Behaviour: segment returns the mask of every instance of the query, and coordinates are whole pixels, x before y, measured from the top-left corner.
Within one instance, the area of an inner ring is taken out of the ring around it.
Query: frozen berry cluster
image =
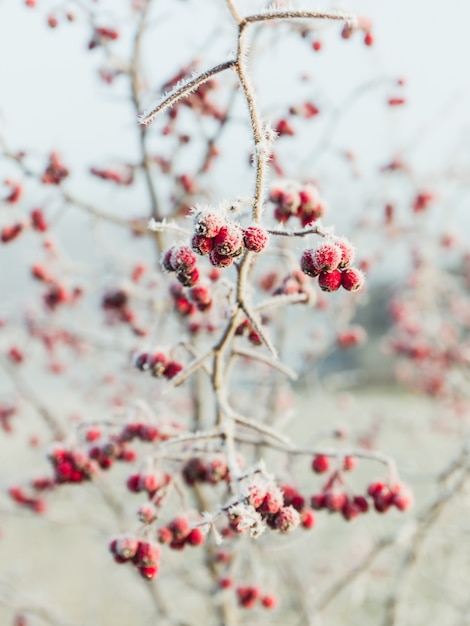
[[[236,223],[219,214],[212,209],[204,208],[194,214],[194,233],[191,240],[191,246],[193,251],[203,256],[208,255],[210,261],[213,266],[220,268],[228,267],[246,250],[259,253],[265,248],[268,242],[268,234],[261,226],[252,225],[244,229]]]
[[[345,238],[335,238],[324,241],[315,249],[308,249],[303,252],[300,262],[302,272],[311,277],[318,277],[319,285],[322,290],[328,292],[337,291],[341,286],[348,291],[355,291],[361,288],[364,283],[364,274],[358,269],[351,267],[354,257],[354,250],[352,244]]]
[[[278,183],[271,188],[269,198],[274,205],[274,216],[277,221],[281,223],[286,223],[291,217],[295,217],[299,219],[302,227],[308,226],[324,216],[326,212],[326,206],[321,199],[317,186],[311,183],[301,184],[297,182],[288,180]]]
[[[173,245],[163,253],[161,264],[163,268],[168,272],[172,273],[176,273],[177,280],[185,287],[191,287],[197,284],[201,275],[196,265],[197,258],[193,251],[188,246],[182,245]]]
[[[141,371],[148,372],[153,376],[159,378],[165,378],[169,380],[175,377],[183,368],[182,364],[174,360],[169,359],[164,353],[159,352],[153,353],[143,352],[136,355],[134,359],[134,366]]]

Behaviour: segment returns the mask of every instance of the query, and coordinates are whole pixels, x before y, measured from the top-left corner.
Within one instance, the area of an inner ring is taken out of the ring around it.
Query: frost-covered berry
[[[197,267],[193,267],[189,270],[181,271],[177,271],[176,276],[177,280],[185,287],[192,287],[198,283],[200,277],[200,273]]]
[[[340,269],[346,268],[350,266],[354,260],[355,252],[354,248],[352,244],[346,237],[335,238],[335,245],[340,248],[341,252],[341,258],[338,267]]]
[[[160,558],[161,550],[158,544],[147,542],[140,542],[137,552],[134,558],[134,563],[139,567],[154,567]]]
[[[196,306],[199,311],[204,311],[210,308],[212,303],[212,299],[209,285],[205,284],[200,284],[197,286],[195,286],[190,289],[188,294],[191,300]]]
[[[222,254],[215,248],[211,250],[209,256],[209,260],[215,267],[222,268],[230,266],[233,263],[234,259],[232,256],[227,256]]]
[[[230,222],[224,225],[214,239],[214,247],[217,252],[222,255],[232,257],[238,256],[242,253],[244,245],[243,231],[237,224]]]
[[[318,270],[330,272],[338,268],[340,262],[342,257],[342,253],[341,248],[337,246],[334,242],[326,241],[318,246],[318,247],[313,254],[313,261],[315,266]]]
[[[112,541],[110,547],[112,552],[121,558],[125,560],[131,559],[137,554],[139,547],[139,542],[137,538],[131,535],[123,535],[118,537]]]
[[[203,256],[209,254],[213,247],[213,239],[196,233],[193,236],[191,240],[191,246],[192,250],[198,254],[203,255]]]
[[[350,268],[344,270],[341,275],[341,286],[348,291],[356,291],[362,287],[364,283],[365,278],[363,272],[358,269],[354,268]]]
[[[168,527],[172,533],[174,540],[178,541],[186,538],[189,534],[191,529],[190,528],[189,520],[186,517],[180,516],[172,520],[168,525]]]
[[[280,509],[275,517],[274,524],[275,528],[279,530],[284,533],[289,532],[297,528],[300,523],[300,516],[298,512],[291,506],[287,506]]]
[[[213,211],[205,209],[195,214],[194,221],[194,229],[197,234],[212,239],[218,234],[225,222],[224,218]]]
[[[308,249],[303,252],[300,261],[300,266],[303,273],[309,276],[313,277],[317,276],[320,272],[316,265],[314,261],[314,255],[315,251],[312,249]]]
[[[272,486],[267,489],[266,495],[261,505],[258,509],[260,512],[268,514],[276,514],[282,508],[284,503],[284,499],[282,491],[276,486]]]
[[[336,269],[330,272],[322,271],[319,275],[319,285],[322,291],[331,292],[338,290],[342,283],[342,273]]]
[[[173,272],[174,268],[172,262],[172,256],[175,246],[173,245],[164,251],[161,260],[161,264],[164,270],[168,272]]]
[[[259,226],[253,225],[248,227],[244,231],[244,243],[246,248],[251,251],[259,253],[265,248],[268,242],[268,234],[265,229]]]
[[[197,260],[195,254],[192,249],[188,246],[174,246],[171,254],[170,263],[174,271],[181,273],[188,273],[195,265]]]

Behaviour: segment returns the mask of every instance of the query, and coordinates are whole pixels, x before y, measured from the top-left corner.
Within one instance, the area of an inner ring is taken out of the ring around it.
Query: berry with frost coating
[[[196,233],[210,239],[216,237],[225,222],[224,218],[213,211],[209,210],[202,210],[195,215],[194,220],[194,229]]]
[[[320,271],[330,272],[338,268],[342,257],[342,252],[341,248],[331,241],[327,241],[318,246],[318,247],[313,253],[313,262],[316,268]]]
[[[243,235],[245,247],[249,250],[258,253],[262,251],[266,246],[268,242],[268,234],[265,229],[259,226],[253,225],[246,228]]]
[[[336,269],[330,272],[322,271],[319,275],[319,285],[322,291],[329,292],[337,291],[342,284],[342,274],[340,270]]]
[[[209,256],[209,260],[215,267],[222,268],[232,265],[234,258],[230,256],[223,255],[215,248],[211,250]]]
[[[235,223],[230,222],[222,226],[218,234],[214,238],[214,247],[217,252],[222,255],[232,257],[238,256],[243,252],[244,242],[242,229]]]
[[[365,278],[363,272],[358,269],[354,268],[350,268],[344,270],[341,275],[341,286],[348,291],[356,291],[362,287],[364,283]]]
[[[196,233],[193,236],[191,240],[191,246],[192,250],[198,254],[203,255],[203,256],[209,254],[213,247],[213,239]]]
[[[290,532],[299,526],[300,522],[300,516],[297,510],[292,506],[287,506],[281,508],[276,515],[274,521],[274,527],[284,533]]]

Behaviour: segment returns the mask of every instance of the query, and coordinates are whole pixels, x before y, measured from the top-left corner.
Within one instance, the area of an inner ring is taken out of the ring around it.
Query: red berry
[[[230,257],[234,257],[238,256],[242,253],[244,244],[243,237],[243,231],[237,224],[230,222],[222,226],[219,232],[214,239],[214,249],[221,255]]]
[[[301,511],[300,516],[300,522],[303,528],[308,529],[312,528],[314,526],[315,522],[315,517],[314,513],[311,509],[305,508]]]
[[[190,527],[188,519],[186,517],[180,516],[171,521],[168,527],[172,533],[173,539],[177,541],[181,540],[186,538],[190,532]]]
[[[251,251],[259,253],[265,248],[268,242],[268,233],[261,227],[254,225],[250,226],[244,230],[244,243],[246,248]]]
[[[370,31],[367,31],[364,38],[364,42],[366,46],[372,46],[374,42],[374,38]]]
[[[272,609],[276,607],[278,602],[276,597],[272,595],[265,595],[261,600],[262,605],[263,607],[268,609]]]
[[[320,454],[315,456],[312,462],[312,468],[315,473],[324,473],[328,471],[330,463],[328,457]]]
[[[336,269],[330,272],[322,271],[319,275],[319,285],[322,291],[329,292],[337,291],[342,283],[342,274],[340,270]]]
[[[193,528],[185,538],[185,542],[193,546],[198,546],[203,544],[205,540],[205,535],[200,528]]]
[[[312,47],[314,51],[320,51],[322,48],[322,42],[318,40],[316,40],[312,42]]]
[[[212,249],[209,255],[209,259],[212,264],[216,267],[221,268],[230,266],[234,262],[234,258],[230,256],[226,256],[220,253],[216,249]]]
[[[300,523],[300,516],[298,512],[291,506],[281,508],[275,517],[274,524],[275,528],[279,530],[284,533],[289,532],[295,529]]]
[[[211,239],[217,236],[225,221],[221,216],[210,210],[204,209],[196,214],[194,218],[194,227],[196,234],[201,235],[207,238]]]
[[[350,268],[344,270],[341,274],[341,285],[345,289],[349,291],[355,291],[359,289],[363,286],[365,278],[363,273],[359,270],[355,268]]]
[[[313,263],[318,270],[330,272],[338,268],[342,258],[342,249],[333,242],[329,241],[321,244],[313,253]]]
[[[192,250],[198,254],[203,255],[207,255],[212,250],[213,246],[213,239],[200,234],[195,233],[192,237],[191,242],[191,246]]]
[[[157,564],[153,565],[154,566],[139,567],[139,572],[143,578],[150,580],[154,578],[158,573],[159,569]]]
[[[309,276],[314,277],[318,276],[320,272],[315,263],[314,259],[314,255],[315,251],[312,249],[308,249],[303,252],[300,261],[300,266],[303,273]]]

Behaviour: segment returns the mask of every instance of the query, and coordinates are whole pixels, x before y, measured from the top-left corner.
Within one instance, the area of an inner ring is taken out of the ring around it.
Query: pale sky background
[[[361,34],[348,43],[340,38],[341,25],[335,23],[320,32],[324,50],[306,55],[304,40],[284,40],[281,29],[266,29],[266,37],[275,43],[263,62],[253,68],[261,103],[290,102],[292,93],[307,99],[312,91],[321,108],[328,110],[342,102],[355,87],[380,78],[389,82],[356,101],[336,128],[331,142],[355,149],[365,172],[385,162],[391,155],[403,150],[425,182],[433,179],[433,174],[457,163],[469,163],[470,115],[470,82],[466,65],[470,57],[470,0],[351,0],[338,4],[306,1],[292,4],[317,9],[339,8],[372,18],[375,43],[371,49],[363,45]],[[53,30],[46,25],[47,14],[58,5],[50,0],[38,0],[38,9],[26,9],[23,0],[0,0],[0,129],[13,147],[35,149],[44,154],[57,149],[74,169],[73,192],[85,199],[89,193],[88,184],[96,185],[93,196],[99,204],[126,215],[146,213],[145,197],[90,180],[87,172],[90,165],[135,158],[136,118],[128,103],[124,80],[111,91],[96,77],[101,58],[101,50],[87,51],[91,29],[81,21],[70,24],[58,12],[59,26]],[[167,79],[198,53],[203,68],[226,58],[235,45],[235,33],[222,0],[155,0],[154,27],[145,40],[148,78],[155,87]],[[236,127],[232,133],[233,147],[220,162],[220,195],[249,192],[251,184],[245,168],[248,145],[236,149],[243,136]],[[129,34],[125,0],[102,0],[103,22],[123,31],[115,50],[125,51]],[[335,190],[336,164],[325,158],[314,164],[316,175],[328,182],[331,195],[343,193],[341,185]],[[305,136],[305,172],[289,172],[312,175],[308,156],[321,138],[325,123],[320,118]],[[383,105],[389,96],[405,96],[407,105],[393,110]],[[72,253],[78,254],[83,242],[72,236],[65,241]],[[264,3],[246,0],[238,4],[251,12]],[[0,180],[13,173],[0,160]],[[307,71],[313,79],[307,84],[299,84],[299,76]],[[469,213],[459,191],[460,211],[464,217]],[[399,76],[407,82],[402,90],[394,85]],[[289,142],[284,143],[288,162]],[[64,6],[73,8],[73,0]],[[43,201],[31,197],[31,203]]]

